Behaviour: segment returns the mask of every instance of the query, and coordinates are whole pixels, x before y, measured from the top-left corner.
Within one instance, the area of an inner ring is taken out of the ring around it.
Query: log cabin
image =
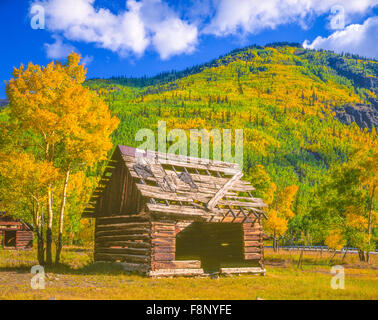
[[[32,249],[33,243],[33,227],[19,219],[15,219],[8,215],[4,212],[0,212],[0,243],[3,249],[7,249],[24,250]]]
[[[223,274],[242,273],[265,274],[262,219],[266,218],[263,208],[266,206],[262,200],[253,196],[254,187],[248,182],[241,180],[242,174],[240,167],[236,164],[148,151],[141,151],[134,148],[119,145],[113,154],[83,216],[95,218],[95,230],[94,261],[121,262],[126,270],[140,272],[151,277],[172,276],[197,276],[215,272]]]

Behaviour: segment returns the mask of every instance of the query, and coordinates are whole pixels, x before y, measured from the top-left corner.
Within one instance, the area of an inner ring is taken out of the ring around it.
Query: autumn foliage
[[[87,202],[89,190],[85,188],[87,177],[81,173],[99,161],[105,160],[113,145],[109,137],[118,124],[118,119],[112,117],[106,103],[94,92],[83,86],[86,71],[80,63],[81,56],[73,53],[69,55],[66,63],[52,62],[45,67],[30,63],[25,69],[24,65],[13,71],[13,78],[7,83],[6,91],[9,102],[8,115],[8,128],[4,129],[3,134],[12,134],[14,139],[9,139],[1,155],[2,176],[3,206],[17,206],[12,213],[20,212],[23,216],[27,211],[33,219],[38,237],[40,263],[52,264],[52,244],[54,239],[56,244],[56,263],[59,263],[63,239],[66,204],[68,198],[70,199],[69,208],[74,204],[74,195],[78,206]],[[15,196],[23,200],[19,202],[11,201]],[[31,178],[19,179],[25,175],[27,171]],[[73,183],[80,187],[70,188]]]

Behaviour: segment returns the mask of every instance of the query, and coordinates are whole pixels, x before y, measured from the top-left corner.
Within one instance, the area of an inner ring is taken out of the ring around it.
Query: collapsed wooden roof
[[[83,217],[95,217],[98,213],[99,201],[106,187],[112,179],[116,165],[120,160],[126,166],[143,201],[142,211],[161,216],[169,216],[179,219],[196,219],[215,222],[247,222],[266,215],[262,209],[266,206],[261,199],[253,197],[251,193],[255,188],[248,182],[241,180],[243,175],[240,167],[236,164],[197,158],[185,157],[172,154],[167,154],[156,152],[141,152],[134,148],[123,146],[118,146],[91,200],[91,206],[85,209]]]
[[[12,226],[16,227],[13,229],[18,230],[33,231],[33,227],[29,224],[20,219],[14,218],[10,215],[5,212],[0,212],[0,230],[11,229],[11,225]]]

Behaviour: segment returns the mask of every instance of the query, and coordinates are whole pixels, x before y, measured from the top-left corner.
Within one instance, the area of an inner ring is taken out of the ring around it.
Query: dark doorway
[[[223,263],[239,262],[243,262],[243,233],[241,224],[231,223],[208,223],[194,222],[179,233],[176,238],[176,260],[201,260],[201,265],[205,272],[214,272],[219,270]]]
[[[16,246],[16,232],[18,231],[5,231],[4,234],[4,247],[10,247],[15,248]]]

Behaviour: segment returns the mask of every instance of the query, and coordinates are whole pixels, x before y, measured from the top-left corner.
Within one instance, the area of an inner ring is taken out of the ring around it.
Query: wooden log
[[[187,206],[169,205],[169,206],[154,204],[147,204],[148,211],[168,214],[169,213],[176,214],[174,215],[185,217],[183,216],[191,217],[200,216],[205,216],[209,214],[208,212],[202,209]],[[227,210],[221,210],[223,211],[221,212],[225,211]]]
[[[149,220],[150,219],[146,216],[140,215],[116,215],[112,216],[105,216],[99,217],[97,218],[100,224],[102,223],[106,223],[103,221],[109,220],[109,223],[120,223],[118,222],[114,222],[117,220],[122,220],[123,223],[130,222],[148,222]]]
[[[259,253],[245,253],[244,256],[245,260],[259,260],[261,258],[261,254]]]
[[[213,197],[207,204],[206,206],[208,210],[213,211],[213,210],[218,203],[218,202],[228,191],[232,189],[233,185],[243,176],[243,173],[241,172],[236,172],[234,176],[225,183],[216,193]]]
[[[120,235],[138,235],[149,236],[151,232],[151,230],[146,228],[136,228],[130,229],[126,228],[124,229],[112,230],[100,231],[96,231],[95,234],[96,237],[105,236],[110,236],[115,235],[113,236]]]
[[[162,246],[174,246],[175,244],[175,239],[169,238],[161,239],[163,238],[156,238],[158,239],[153,239],[152,238],[151,243],[153,247]]]
[[[181,261],[177,260],[173,260],[175,261],[162,261],[152,262],[152,268],[153,270],[162,269],[197,269],[201,268],[201,262],[198,260],[183,260]]]
[[[244,252],[247,253],[261,253],[261,251],[262,251],[260,247],[244,247]]]
[[[168,231],[170,232],[166,231],[166,232],[161,231],[159,232],[152,232],[151,237],[152,239],[156,239],[160,238],[162,239],[167,238],[171,238],[175,236],[175,231]]]
[[[221,268],[220,271],[221,274],[261,274],[265,274],[266,270],[264,268],[256,267],[243,267],[241,268]]]
[[[236,207],[255,208],[259,208],[266,207],[267,205],[261,202],[257,202],[251,201],[250,202],[246,201],[242,202],[243,201],[222,200],[219,200],[218,203],[219,205],[223,205]]]
[[[260,247],[261,243],[260,241],[244,241],[244,247]]]
[[[98,229],[104,230],[112,228],[116,229],[119,228],[134,228],[136,227],[149,228],[151,224],[148,222],[129,222],[131,223],[127,223],[109,224],[99,224],[95,227]]]
[[[185,165],[187,164],[185,163],[202,164],[207,168],[211,167],[216,168],[229,168],[240,169],[239,165],[234,163],[220,161],[208,159],[203,159],[194,157],[178,155],[170,153],[164,153],[156,151],[141,151],[143,152],[137,155],[142,158],[149,162],[154,162],[156,158],[160,164],[161,159],[176,161],[180,162],[178,166]],[[137,160],[136,149],[134,149],[135,154],[123,154],[122,156],[125,161],[129,161],[134,162]]]
[[[108,248],[100,247],[96,247],[95,250],[96,254],[100,253],[119,254],[128,254],[145,255],[149,255],[150,253],[150,249],[146,248],[112,248],[106,247]]]
[[[175,253],[175,247],[173,242],[171,246],[154,246],[153,248],[153,252],[164,253]]]
[[[162,277],[181,276],[199,276],[204,274],[204,273],[203,269],[199,268],[201,269],[161,269],[153,271],[148,271],[148,276],[153,277]]]
[[[174,252],[169,253],[153,252],[152,253],[152,260],[155,261],[173,261],[175,258],[175,254]]]
[[[199,174],[195,174],[191,173],[191,176],[197,187],[197,191],[203,192],[206,194],[215,194],[230,178],[221,178],[214,176],[207,176]],[[233,188],[224,195],[231,196],[237,196],[237,192],[244,192],[253,191],[256,189],[247,182],[239,180],[231,187]],[[180,180],[175,172],[170,170],[165,170],[165,174],[171,177],[178,178],[175,179],[176,191],[190,192],[193,191],[189,185]],[[132,177],[136,179],[140,178],[138,174],[133,169],[134,164],[128,163],[127,165],[129,170]],[[159,178],[163,178],[163,174],[155,174],[155,177],[146,177],[145,181],[158,182]],[[241,171],[235,171],[231,174],[233,175]],[[251,199],[257,199],[252,197],[251,197]]]
[[[126,241],[114,241],[110,240],[104,241],[98,241],[96,238],[95,244],[96,248],[97,246],[102,247],[107,247],[118,246],[134,248],[150,248],[152,243],[148,242]]]
[[[244,236],[244,241],[261,241],[262,237],[261,235],[255,235],[251,236],[247,235],[249,236]]]
[[[124,241],[133,240],[149,240],[151,239],[150,235],[136,234],[138,235],[125,235],[111,236],[113,235],[107,236],[99,236],[97,237],[97,241],[106,240],[119,241],[126,240]]]
[[[109,261],[114,261],[121,260],[119,261],[142,262],[149,262],[150,259],[149,256],[132,255],[128,254],[117,254],[101,253],[97,253],[93,256],[95,257],[95,261],[102,261],[100,260]]]
[[[174,231],[175,229],[175,223],[173,222],[167,222],[164,224],[169,224],[169,226],[165,226],[161,224],[162,225],[156,225],[156,222],[152,222],[152,224],[151,228],[153,231],[157,231],[157,232],[161,230],[170,231]],[[162,216],[160,220],[164,218]]]
[[[232,164],[217,164],[213,162],[212,164],[204,162],[204,159],[200,160],[201,161],[196,160],[196,162],[183,161],[183,159],[175,158],[170,157],[170,155],[161,155],[158,160],[158,164],[165,165],[174,166],[180,168],[190,168],[200,170],[208,170],[221,172],[227,174],[232,175],[240,171],[239,167]],[[137,158],[123,155],[123,158],[126,162],[127,165],[136,163]]]

